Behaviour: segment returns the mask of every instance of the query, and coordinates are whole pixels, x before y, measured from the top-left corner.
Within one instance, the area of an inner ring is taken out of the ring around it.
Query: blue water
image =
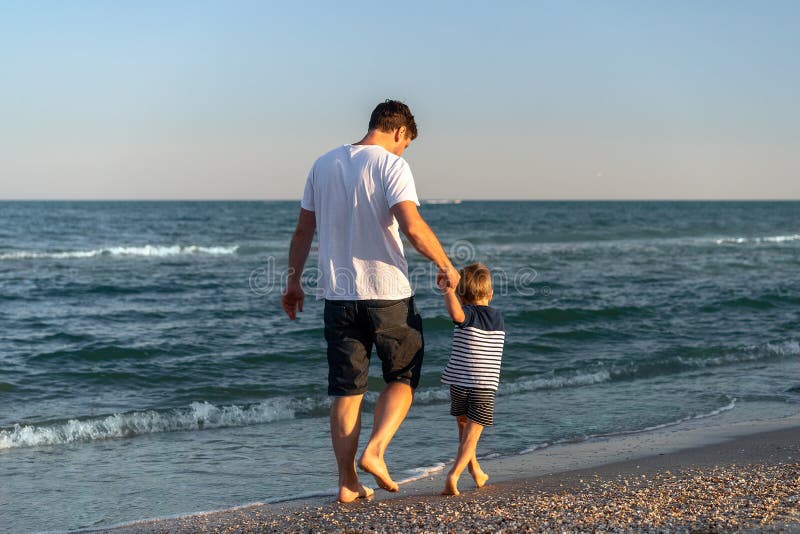
[[[298,206],[296,202],[0,202],[0,530],[19,531],[91,527],[326,491],[336,484],[327,431],[326,365],[320,304],[310,299],[298,322],[289,322],[279,308],[279,287]],[[479,455],[513,454],[552,442],[641,429],[752,406],[800,405],[800,202],[465,202],[422,205],[422,213],[459,262],[484,261],[495,275],[495,306],[503,311],[508,332],[495,424],[481,439]],[[427,263],[411,250],[408,255],[424,323],[426,352],[422,383],[409,417],[388,450],[389,467],[399,480],[454,457],[456,436],[439,374],[447,359],[452,327],[440,303]],[[382,381],[375,361],[365,410],[369,413]]]

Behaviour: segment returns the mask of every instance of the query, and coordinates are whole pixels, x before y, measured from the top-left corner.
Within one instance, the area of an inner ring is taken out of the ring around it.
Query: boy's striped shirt
[[[505,334],[502,316],[497,309],[486,306],[464,305],[465,319],[461,324],[457,324],[454,330],[452,349],[450,359],[442,374],[442,383],[470,388],[498,390],[499,377]]]

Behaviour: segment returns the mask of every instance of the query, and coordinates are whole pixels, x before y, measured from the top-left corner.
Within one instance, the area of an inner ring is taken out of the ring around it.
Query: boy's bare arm
[[[445,306],[452,319],[457,323],[461,323],[465,320],[465,315],[453,288],[447,288],[443,290]]]

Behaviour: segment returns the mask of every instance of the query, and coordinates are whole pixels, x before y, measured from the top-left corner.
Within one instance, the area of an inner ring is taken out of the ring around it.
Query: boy
[[[450,385],[451,405],[451,414],[456,417],[459,430],[459,448],[454,464],[448,475],[442,495],[458,495],[457,482],[464,468],[468,467],[477,487],[483,487],[489,477],[481,468],[476,458],[476,446],[483,428],[493,424],[494,399],[499,382],[499,374],[505,334],[503,318],[498,310],[488,306],[493,294],[491,276],[487,267],[479,262],[460,269],[461,278],[456,288],[442,287],[445,305],[455,324],[452,350],[450,359],[442,374],[442,382]]]

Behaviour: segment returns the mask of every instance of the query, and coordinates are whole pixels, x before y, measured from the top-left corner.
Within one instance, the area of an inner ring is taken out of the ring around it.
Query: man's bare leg
[[[483,430],[483,426],[468,419],[462,433],[457,456],[453,466],[448,474],[444,488],[442,492],[443,495],[459,495],[457,485],[460,475],[474,457],[478,440]]]
[[[356,395],[354,396],[338,397],[333,399],[330,416],[330,425],[333,450],[336,458],[339,476],[338,487],[339,485],[338,498],[339,502],[350,502],[361,497],[368,498],[375,492],[371,489],[362,485],[359,481],[355,465],[355,460],[361,426],[361,418],[360,407],[364,395]]]
[[[384,459],[384,454],[389,443],[405,418],[413,400],[413,389],[407,384],[399,382],[393,382],[388,384],[379,397],[375,406],[374,421],[371,437],[363,452],[359,461],[359,466],[365,471],[373,475],[378,485],[385,490],[394,492],[398,491],[398,486],[389,475]]]
[[[483,487],[489,479],[489,476],[482,469],[476,458],[476,451],[473,451],[473,455],[469,462],[467,467],[475,482],[477,488]],[[459,430],[459,444],[463,439],[463,433],[468,421],[467,417],[462,415],[457,417],[457,421]]]

